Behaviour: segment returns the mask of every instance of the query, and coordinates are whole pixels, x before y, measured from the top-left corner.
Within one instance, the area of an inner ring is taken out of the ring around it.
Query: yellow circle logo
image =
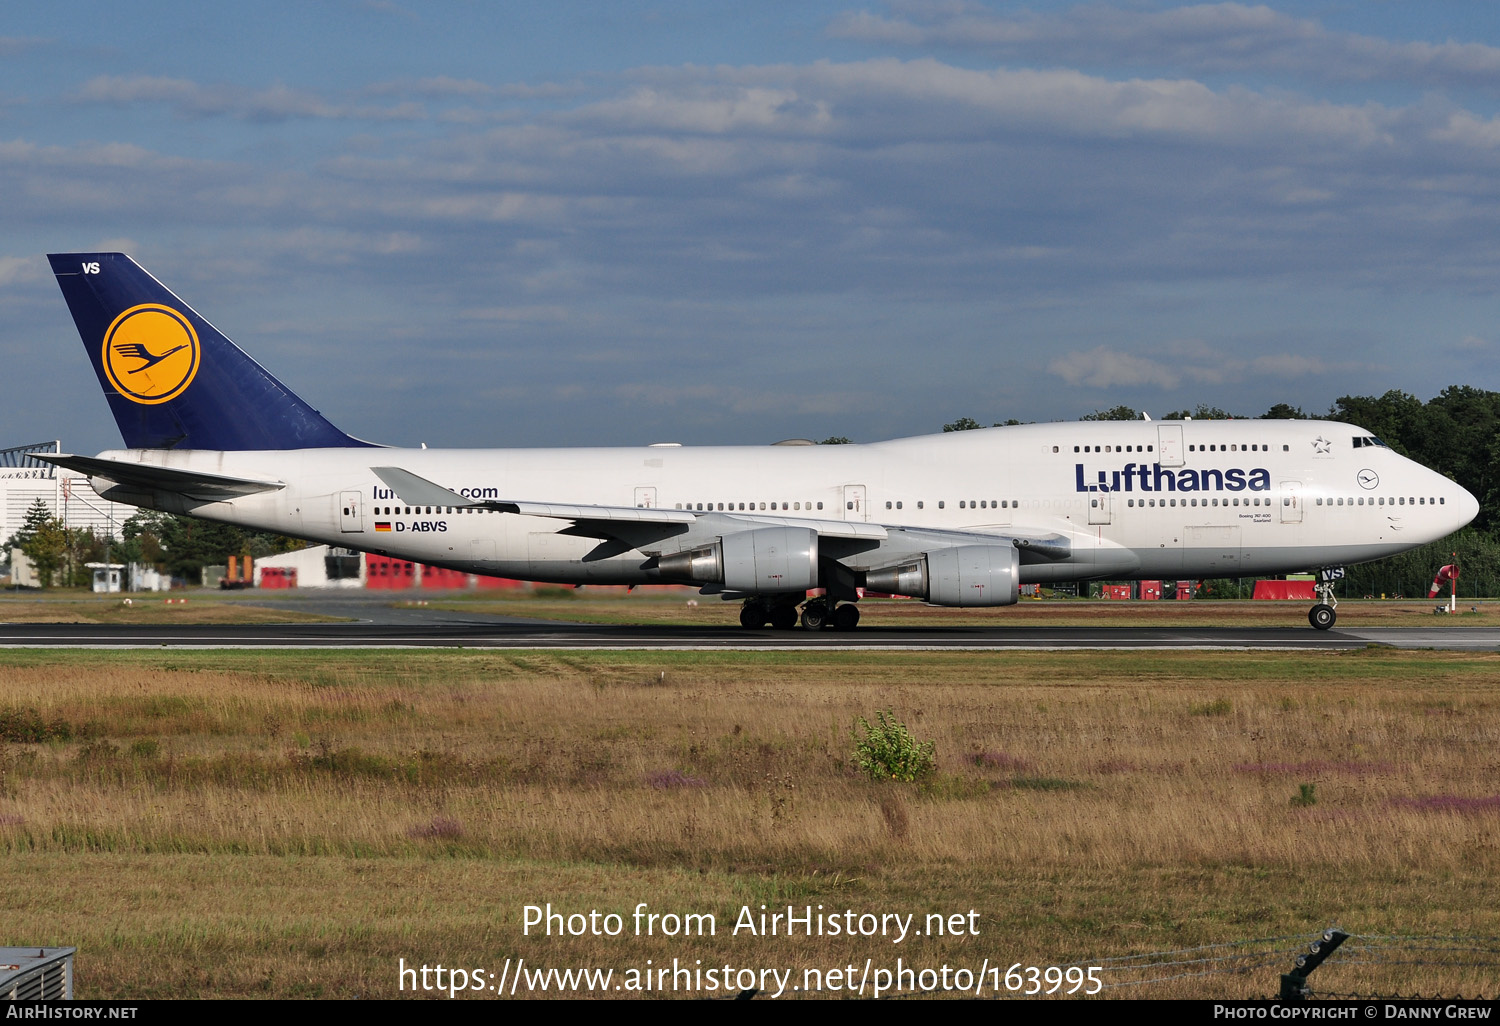
[[[192,381],[199,367],[201,350],[198,336],[189,321],[178,311],[158,304],[143,304],[128,309],[117,317],[106,332],[103,343],[103,366],[110,381],[123,396],[137,403],[154,404],[165,402],[181,394]]]

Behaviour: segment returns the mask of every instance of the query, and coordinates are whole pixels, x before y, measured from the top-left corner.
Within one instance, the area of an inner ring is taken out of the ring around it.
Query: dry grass
[[[196,593],[190,596],[154,594],[127,595],[129,602],[118,596],[92,596],[84,594],[44,598],[9,596],[0,597],[0,624],[234,624],[338,622],[344,619],[319,614],[263,608],[237,601],[223,601],[213,596]]]
[[[1277,653],[566,654],[560,653],[0,653],[0,844],[8,880],[5,943],[78,944],[81,995],[396,995],[395,959],[493,968],[514,955],[557,966],[632,966],[672,958],[803,968],[903,957],[908,965],[1049,964],[1269,936],[1316,934],[1332,921],[1367,934],[1500,935],[1493,880],[1500,878],[1500,656],[1372,651],[1289,656]],[[760,903],[906,913],[980,911],[981,937],[885,941],[727,936],[738,907]],[[720,935],[698,940],[521,937],[521,906],[548,902],[567,911],[652,909],[716,913]],[[937,748],[938,773],[917,785],[873,784],[852,764],[851,723],[886,707]],[[1495,968],[1420,970],[1387,964],[1320,969],[1329,990],[1500,992]],[[1272,993],[1279,968],[1127,989],[1127,996],[1239,996]]]

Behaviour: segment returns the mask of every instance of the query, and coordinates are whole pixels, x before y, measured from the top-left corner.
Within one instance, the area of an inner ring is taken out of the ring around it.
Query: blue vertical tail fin
[[[341,432],[129,257],[120,253],[49,254],[50,262],[128,448],[171,448],[225,450],[275,450],[372,445]]]

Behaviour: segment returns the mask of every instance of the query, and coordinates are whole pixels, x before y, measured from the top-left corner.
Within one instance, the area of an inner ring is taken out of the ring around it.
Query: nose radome
[[[1453,499],[1455,522],[1451,530],[1456,531],[1469,524],[1477,515],[1479,511],[1479,503],[1475,496],[1461,486],[1452,485],[1454,494]]]

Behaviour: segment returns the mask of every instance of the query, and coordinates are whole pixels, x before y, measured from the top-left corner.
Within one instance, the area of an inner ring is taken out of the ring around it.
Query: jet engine
[[[870,591],[918,597],[936,605],[965,607],[1011,605],[1019,599],[1019,551],[1012,545],[967,545],[933,550],[894,566],[866,572],[864,587]]]
[[[745,531],[723,536],[710,545],[660,556],[657,568],[663,578],[709,584],[722,584],[725,590],[752,594],[801,593],[818,586],[818,535],[815,530],[795,527],[775,527]]]

